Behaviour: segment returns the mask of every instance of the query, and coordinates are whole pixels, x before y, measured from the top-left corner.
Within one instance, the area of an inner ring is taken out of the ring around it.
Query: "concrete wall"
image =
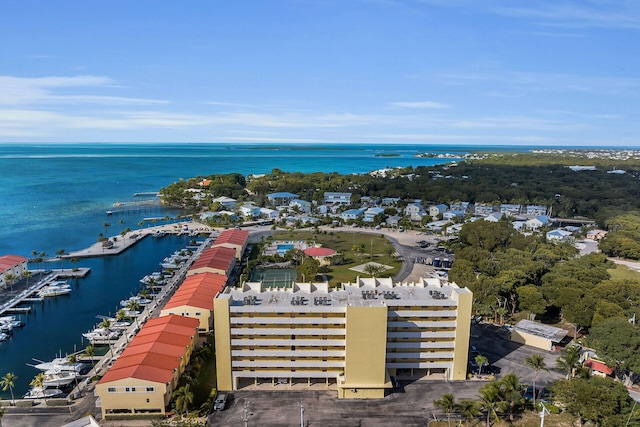
[[[229,311],[229,298],[222,295],[214,299],[214,317],[215,345],[217,380],[217,390],[230,391],[234,389],[232,378],[231,353],[231,341]]]

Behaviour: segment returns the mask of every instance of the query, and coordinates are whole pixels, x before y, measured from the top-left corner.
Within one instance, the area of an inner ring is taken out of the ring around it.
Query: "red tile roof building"
[[[216,295],[223,289],[227,282],[227,277],[220,274],[206,272],[187,277],[161,311],[161,316],[172,314],[194,318],[200,320],[199,331],[203,333],[207,333],[212,329],[213,319],[213,301]]]
[[[96,392],[100,398],[103,420],[117,415],[138,416],[161,415],[165,414],[173,392],[177,385],[179,379],[188,363],[196,342],[199,320],[173,315],[149,319],[129,344],[113,365],[96,385]]]
[[[17,279],[21,278],[23,272],[28,270],[28,259],[24,257],[15,255],[5,255],[0,257],[0,288],[6,287],[10,281],[9,278]]]
[[[223,231],[215,241],[212,246],[213,248],[218,247],[224,247],[233,248],[236,252],[236,259],[240,260],[246,248],[249,236],[249,232],[245,230],[237,229],[229,229]]]
[[[224,247],[213,247],[203,251],[199,258],[192,264],[187,274],[187,276],[205,272],[221,274],[222,275],[229,276],[235,266],[235,255],[236,253],[235,249]]]

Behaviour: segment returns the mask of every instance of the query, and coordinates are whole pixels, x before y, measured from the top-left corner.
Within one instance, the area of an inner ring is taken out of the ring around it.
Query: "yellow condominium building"
[[[467,371],[472,294],[468,289],[459,287],[454,283],[443,283],[438,279],[423,278],[417,283],[393,283],[391,279],[367,278],[344,284],[338,289],[329,289],[328,283],[295,283],[291,288],[265,288],[261,282],[244,283],[241,288],[228,288],[217,296],[214,302],[214,325],[218,389],[231,391],[253,384],[309,385],[320,382],[337,389],[339,398],[383,398],[387,388],[391,388],[391,377],[399,375],[425,376],[434,375],[451,380],[465,380]]]

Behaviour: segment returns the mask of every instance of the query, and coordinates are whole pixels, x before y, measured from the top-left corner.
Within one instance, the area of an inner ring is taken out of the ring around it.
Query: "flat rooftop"
[[[460,288],[454,283],[444,282],[436,278],[423,278],[417,282],[407,282],[393,283],[391,278],[363,278],[354,283],[343,283],[340,288],[330,289],[327,282],[315,283],[294,283],[292,287],[282,288],[272,288],[264,286],[262,282],[246,282],[239,288],[227,288],[218,298],[232,298],[231,306],[241,306],[250,307],[256,311],[264,311],[288,307],[297,311],[304,311],[298,307],[303,306],[320,310],[324,307],[369,306],[377,306],[386,305],[391,306],[411,304],[422,305],[457,305],[457,294],[471,292],[465,288]]]

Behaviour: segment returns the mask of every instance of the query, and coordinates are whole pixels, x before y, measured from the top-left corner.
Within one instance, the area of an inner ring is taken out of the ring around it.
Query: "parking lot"
[[[304,409],[304,426],[355,426],[372,427],[394,425],[411,426],[426,426],[434,413],[439,414],[433,403],[445,393],[452,393],[457,400],[478,398],[478,389],[487,382],[475,379],[467,381],[419,380],[398,380],[398,387],[393,390],[382,400],[338,400],[336,390],[290,391],[287,385],[282,384],[254,390],[240,390],[233,393],[225,410],[212,413],[209,418],[210,425],[223,426],[239,426],[246,420],[248,426],[301,426],[301,404]],[[542,354],[550,372],[538,372],[537,386],[542,387],[551,381],[563,377],[555,368],[557,354],[527,347],[508,341],[506,329],[484,323],[472,326],[471,343],[496,366],[502,368],[499,377],[507,373],[516,373],[523,384],[532,384],[534,371],[527,367],[524,360],[532,354]]]

